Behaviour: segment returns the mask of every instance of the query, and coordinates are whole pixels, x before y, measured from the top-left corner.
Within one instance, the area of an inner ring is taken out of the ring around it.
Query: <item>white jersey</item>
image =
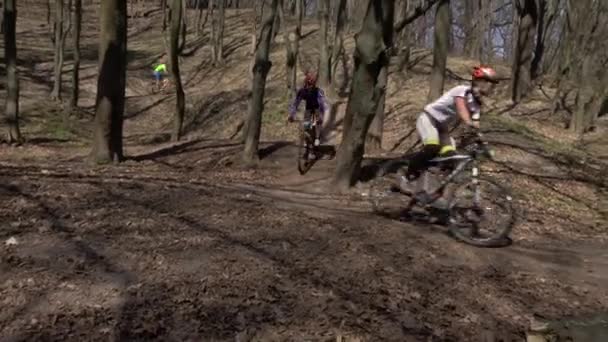
[[[464,97],[466,101],[467,107],[471,115],[479,114],[480,110],[480,103],[473,97],[470,86],[462,85],[453,88],[446,92],[438,99],[424,108],[424,111],[434,118],[439,124],[448,124],[458,119],[455,101],[455,97]]]

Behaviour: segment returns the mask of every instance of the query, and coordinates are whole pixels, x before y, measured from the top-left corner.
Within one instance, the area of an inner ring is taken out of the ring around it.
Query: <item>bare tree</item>
[[[70,101],[70,107],[72,110],[76,109],[78,105],[79,91],[79,82],[80,60],[81,57],[80,50],[81,22],[82,24],[82,0],[74,0],[73,25],[74,25],[73,40],[73,64],[74,62],[72,73],[72,89]]]
[[[8,129],[7,136],[8,143],[20,143],[22,139],[19,124],[19,80],[17,66],[16,29],[17,8],[16,4],[16,0],[4,0],[3,16],[4,44],[5,61],[6,65],[7,95],[5,105],[5,118]]]
[[[211,12],[207,11],[205,12],[204,21],[203,19],[203,15],[202,15],[204,7],[202,1],[204,0],[197,0],[197,8],[199,12],[198,13],[196,25],[196,31],[197,35],[201,35],[204,29],[204,27],[208,20],[209,14]]]
[[[185,48],[187,41],[187,15],[186,0],[182,0],[181,3],[181,17],[180,36],[181,38],[179,42],[178,49],[178,54],[181,54]]]
[[[267,76],[272,64],[269,60],[269,55],[272,36],[272,28],[278,5],[278,0],[272,0],[270,8],[263,21],[258,35],[254,57],[252,88],[251,89],[248,123],[246,125],[247,130],[245,133],[245,144],[242,159],[245,165],[249,166],[255,164],[259,158],[258,153],[258,148],[260,135],[262,114],[264,107],[263,103]]]
[[[185,110],[185,97],[182,85],[179,64],[179,39],[182,28],[183,0],[172,0],[171,5],[171,25],[170,48],[170,61],[171,70],[175,85],[176,93],[176,110],[174,120],[174,125],[172,135],[172,141],[176,141],[180,140],[182,133],[182,129]]]
[[[411,51],[411,30],[407,26],[399,32],[395,41],[394,48],[395,46],[394,52],[398,54],[398,71],[404,71],[404,68],[409,64]],[[400,4],[398,8],[398,16],[399,20],[404,19],[408,12],[410,6],[411,0],[400,0]]]
[[[568,0],[568,9],[569,23],[568,30],[569,42],[568,51],[569,59],[564,67],[568,69],[565,74],[570,76],[575,95],[575,108],[569,124],[572,131],[580,135],[588,131],[597,115],[608,93],[608,76],[605,71],[608,64],[608,56],[606,56],[606,49],[605,38],[608,33],[608,21],[605,17],[608,13],[608,6],[605,2],[594,0]]]
[[[213,42],[212,46],[213,52],[212,51],[214,63],[222,64],[224,63],[223,54],[223,40],[225,21],[225,0],[215,0],[217,4],[218,10],[214,16],[212,13],[213,23]]]
[[[386,91],[383,91],[379,98],[377,107],[376,108],[376,112],[366,136],[366,150],[372,152],[382,150],[382,144],[385,113],[385,109]],[[378,84],[388,84],[388,65],[385,65],[380,71],[378,78]]]
[[[54,58],[54,83],[51,95],[52,99],[61,100],[62,78],[62,72],[64,60],[64,55],[65,39],[69,30],[70,29],[64,29],[64,0],[56,0],[56,6],[54,27],[55,37],[54,43],[55,47]]]
[[[100,18],[99,67],[97,89],[95,123],[93,145],[91,156],[96,163],[118,162],[123,159],[123,147],[122,140],[125,93],[127,38],[127,13],[126,0],[105,0],[101,2]]]
[[[293,27],[292,31],[286,34],[287,39],[287,43],[285,44],[287,51],[286,65],[287,69],[287,91],[290,97],[295,96],[296,88],[296,80],[299,49],[299,43],[301,35],[301,31],[303,15],[303,0],[295,0],[296,25]],[[285,24],[285,30],[289,27]]]
[[[337,69],[341,56],[344,70],[346,73],[346,58],[344,46],[344,31],[347,19],[346,14],[347,0],[339,0],[338,6],[336,10],[336,16],[335,14],[336,22],[333,43],[331,50],[331,78],[332,83],[335,83],[337,73]]]
[[[515,9],[518,21],[516,29],[517,35],[516,43],[514,53],[511,76],[512,77],[511,90],[511,96],[514,103],[518,103],[530,89],[531,85],[531,68],[534,50],[534,46],[538,15],[536,0],[515,0]]]
[[[433,67],[431,73],[430,87],[427,101],[432,101],[439,97],[443,91],[444,86],[445,72],[446,67],[449,42],[450,28],[450,17],[449,13],[450,9],[450,0],[441,0],[438,5],[435,17],[434,44],[433,53]]]
[[[329,29],[329,16],[330,4],[329,0],[320,0],[318,3],[319,19],[320,23],[319,44],[320,48],[319,67],[318,66],[319,74],[319,83],[322,88],[328,87],[331,78],[330,71],[331,67],[328,37]]]
[[[336,190],[343,191],[353,185],[358,179],[365,146],[366,135],[377,109],[378,103],[386,89],[386,83],[380,84],[380,71],[388,65],[390,57],[388,49],[392,46],[394,11],[394,0],[380,0],[369,2],[361,30],[356,37],[356,45],[354,56],[355,67],[347,106],[342,143],[337,154],[337,165],[333,177],[333,185]]]
[[[559,0],[537,0],[538,10],[538,20],[534,56],[531,65],[531,77],[534,79],[540,76],[543,72],[542,68],[543,60],[545,56],[546,44],[551,27],[554,24],[558,14],[559,6]]]

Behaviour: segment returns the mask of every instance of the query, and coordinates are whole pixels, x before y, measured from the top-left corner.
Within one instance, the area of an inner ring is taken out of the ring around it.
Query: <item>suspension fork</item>
[[[472,177],[471,182],[473,186],[474,195],[473,200],[474,206],[476,210],[480,210],[481,196],[481,191],[479,187],[479,166],[477,161],[473,159],[472,166]]]

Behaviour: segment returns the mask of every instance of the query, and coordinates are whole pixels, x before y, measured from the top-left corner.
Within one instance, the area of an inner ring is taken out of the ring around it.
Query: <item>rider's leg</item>
[[[439,142],[439,134],[437,129],[433,124],[425,113],[419,115],[416,124],[416,129],[423,143],[423,148],[412,156],[409,161],[409,165],[405,176],[400,176],[400,180],[399,183],[402,191],[413,194],[423,192],[424,188],[424,182],[418,182],[418,178],[422,175],[423,171],[428,167],[428,162],[438,154],[441,148]]]
[[[427,114],[423,113],[419,115],[416,124],[416,130],[423,144],[422,150],[413,155],[410,159],[408,170],[406,176],[408,180],[416,180],[426,168],[430,160],[439,154],[441,147],[439,143],[439,131],[431,121]]]
[[[161,77],[161,73],[157,71],[154,71],[154,74],[156,82],[155,85],[156,83],[156,85],[157,90],[160,86]]]
[[[320,144],[321,137],[323,126],[323,113],[319,111],[317,114],[317,122],[315,127],[316,129],[315,135],[316,133],[315,140],[315,146],[319,146]]]

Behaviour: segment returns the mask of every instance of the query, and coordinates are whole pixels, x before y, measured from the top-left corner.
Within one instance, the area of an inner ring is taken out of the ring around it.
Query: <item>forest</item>
[[[553,335],[580,341],[608,340],[608,248],[608,0],[1,0],[0,89],[0,230],[0,340],[31,341],[171,340],[234,341],[551,341]],[[498,74],[494,92],[482,100],[477,143],[467,145],[470,129],[459,125],[449,128],[459,152],[471,156],[466,181],[453,181],[455,189],[473,187],[476,207],[484,179],[497,186],[482,202],[488,212],[494,200],[508,198],[509,222],[499,249],[479,238],[459,238],[453,226],[465,195],[456,192],[449,198],[449,225],[403,217],[411,197],[390,197],[398,214],[380,213],[378,188],[400,176],[393,165],[407,165],[423,147],[416,120],[428,105],[456,86],[472,84],[472,71],[478,65],[491,67]],[[289,112],[309,74],[315,74],[326,105],[320,129],[321,146],[315,148],[302,123],[304,104],[299,105],[296,122],[288,122]],[[492,148],[481,161],[471,148]]]

